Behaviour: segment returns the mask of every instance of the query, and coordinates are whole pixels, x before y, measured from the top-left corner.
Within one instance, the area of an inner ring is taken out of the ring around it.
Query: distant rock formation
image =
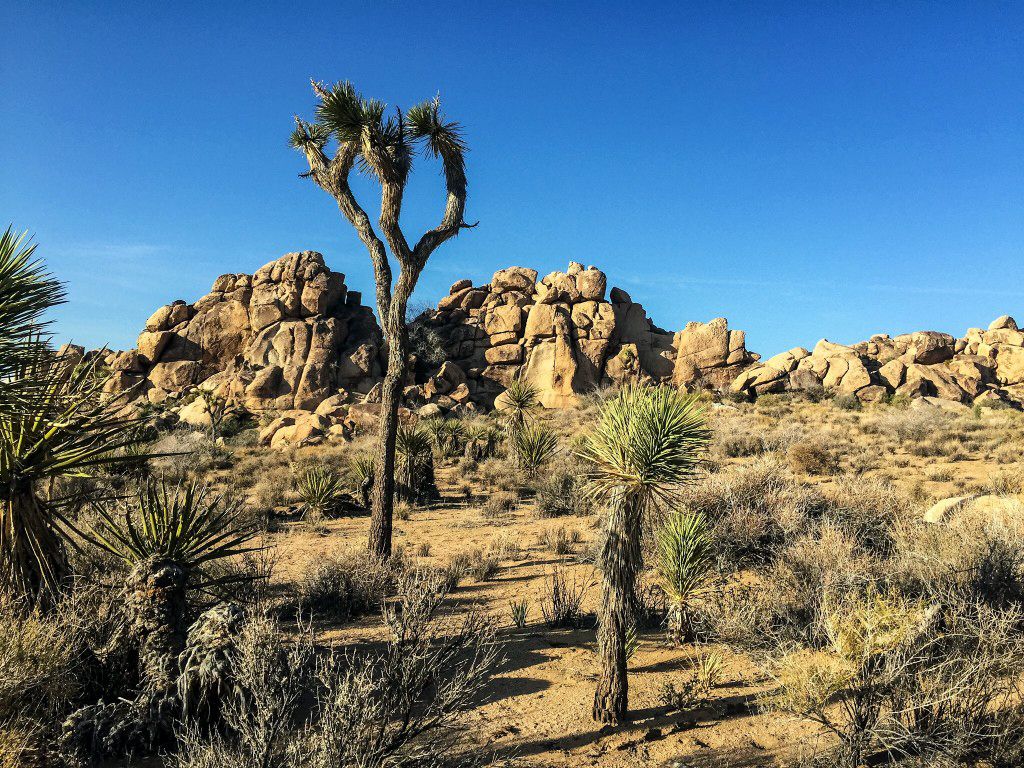
[[[1004,403],[1018,407],[1024,405],[1024,336],[1012,317],[1004,315],[992,322],[987,330],[972,327],[961,340],[944,333],[924,331],[896,336],[878,335],[851,347],[820,340],[812,351],[797,347],[748,368],[732,382],[733,392],[755,397],[762,394],[792,391],[824,390],[831,393],[854,396],[862,402],[873,402],[889,396],[934,397],[964,403]]]
[[[419,320],[438,331],[452,363],[462,372],[470,398],[487,405],[517,377],[535,384],[544,407],[561,407],[575,403],[579,395],[601,386],[629,381],[691,385],[702,380],[715,387],[725,387],[746,366],[758,359],[746,351],[743,331],[730,331],[723,317],[706,324],[693,322],[676,334],[655,327],[641,304],[633,302],[627,292],[613,287],[606,298],[607,278],[601,270],[572,262],[565,272],[552,272],[538,282],[536,270],[515,266],[497,271],[489,284],[475,288],[469,280],[459,280],[439,303],[436,311]],[[409,393],[430,399],[429,389]]]
[[[154,404],[199,385],[248,410],[312,410],[341,389],[366,394],[381,376],[380,354],[381,336],[371,309],[361,305],[361,294],[347,289],[343,275],[329,270],[319,252],[289,253],[252,274],[226,274],[216,279],[211,292],[191,305],[179,300],[158,309],[148,320],[134,351],[118,353],[108,362],[115,374],[108,389],[117,392],[132,387]]]

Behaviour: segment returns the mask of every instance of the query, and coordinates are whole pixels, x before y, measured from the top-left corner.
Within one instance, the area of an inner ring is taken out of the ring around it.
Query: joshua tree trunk
[[[406,374],[408,338],[403,314],[400,318],[388,318],[396,321],[388,330],[388,360],[387,369],[382,385],[381,410],[371,498],[371,520],[368,547],[370,553],[385,559],[391,554],[393,514],[393,500],[395,488],[395,447],[398,423],[398,412],[403,381]]]
[[[592,715],[599,722],[617,724],[626,718],[628,706],[628,684],[626,646],[626,632],[633,621],[636,575],[640,567],[640,513],[633,500],[627,497],[618,496],[610,500],[606,533],[599,561],[603,579],[598,638],[601,673],[595,695]]]
[[[178,658],[185,645],[187,629],[186,622],[186,591],[187,573],[179,564],[161,559],[149,559],[138,564],[129,576],[127,601],[131,624],[130,630],[139,643],[139,663],[143,687],[147,692],[160,696],[173,694],[178,674]]]

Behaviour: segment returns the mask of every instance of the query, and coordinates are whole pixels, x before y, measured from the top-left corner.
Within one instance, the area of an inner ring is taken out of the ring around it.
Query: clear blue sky
[[[767,354],[824,337],[851,343],[875,333],[935,328],[957,334],[1006,312],[1024,317],[1024,3],[490,3],[105,3],[8,2],[0,58],[0,219],[34,231],[50,266],[69,283],[71,303],[59,312],[59,333],[88,345],[130,346],[150,311],[175,298],[196,299],[224,272],[251,271],[289,250],[316,249],[369,296],[371,280],[366,253],[327,196],[299,177],[303,160],[286,146],[293,113],[312,114],[308,79],[352,79],[365,94],[406,106],[440,91],[450,115],[462,121],[471,147],[468,217],[481,225],[438,250],[423,277],[417,298],[435,302],[458,276],[486,282],[494,269],[516,263],[551,272],[574,260],[600,265],[666,329],[721,315],[748,332],[749,347]],[[411,238],[436,220],[443,200],[437,170],[424,162],[410,192],[404,221]]]

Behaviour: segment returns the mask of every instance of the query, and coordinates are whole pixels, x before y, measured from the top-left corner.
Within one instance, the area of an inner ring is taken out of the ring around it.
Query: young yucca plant
[[[657,533],[657,559],[656,568],[662,588],[669,600],[670,606],[668,618],[669,630],[676,643],[681,643],[692,634],[688,612],[690,602],[710,587],[713,570],[713,539],[706,519],[703,513],[677,512],[669,516]]]
[[[538,388],[527,380],[515,379],[499,397],[496,403],[499,408],[499,413],[509,432],[513,434],[522,430],[540,405]]]
[[[396,454],[395,493],[398,500],[416,504],[427,502],[439,496],[435,482],[431,435],[424,429],[417,426],[403,427],[398,428],[396,439]]]
[[[106,380],[96,372],[97,360],[71,370],[44,348],[37,347],[33,358],[19,366],[14,378],[29,385],[19,387],[17,406],[0,410],[0,586],[32,602],[51,597],[68,575],[67,543],[73,542],[74,527],[63,511],[77,506],[81,499],[71,495],[54,500],[42,491],[53,478],[86,478],[99,469],[137,464],[142,457],[130,448],[137,442],[139,419],[123,417],[118,411],[124,402],[103,400],[102,389]]]
[[[82,535],[87,541],[119,558],[129,569],[126,585],[126,599],[131,635],[139,642],[140,671],[146,690],[159,696],[171,695],[177,676],[177,659],[183,648],[191,615],[189,593],[194,590],[208,591],[240,577],[234,574],[223,575],[215,569],[217,562],[257,549],[248,545],[257,532],[256,522],[241,515],[239,505],[220,496],[211,495],[206,488],[195,484],[171,486],[162,481],[150,481],[141,485],[131,502],[114,512],[96,505],[97,523]]]
[[[312,521],[335,512],[341,499],[342,487],[342,478],[330,467],[323,465],[316,465],[305,470],[298,479],[298,491],[304,507],[303,516]]]
[[[530,423],[513,432],[511,438],[511,443],[518,468],[529,478],[535,477],[541,468],[548,463],[558,450],[558,442],[556,434],[551,430],[538,423]]]
[[[370,505],[370,491],[373,485],[374,469],[374,458],[368,454],[358,454],[350,460],[349,472],[352,483],[358,494],[362,506],[368,509]]]
[[[465,433],[465,440],[464,455],[468,458],[478,461],[494,456],[497,452],[498,447],[505,438],[505,433],[499,428],[491,423],[484,425],[467,427]]]
[[[526,626],[529,612],[530,604],[529,599],[525,597],[517,600],[514,599],[509,601],[512,619],[514,626],[518,628],[522,628]]]
[[[606,505],[605,534],[598,561],[603,578],[600,608],[599,647],[603,669],[595,695],[593,715],[597,721],[617,723],[626,715],[628,700],[626,634],[631,623],[637,575],[642,567],[641,545],[642,527],[646,513],[655,505],[675,499],[682,484],[693,475],[709,439],[705,416],[695,396],[686,396],[671,388],[626,387],[602,405],[595,430],[584,438],[577,455],[588,467],[589,488],[595,497]]]

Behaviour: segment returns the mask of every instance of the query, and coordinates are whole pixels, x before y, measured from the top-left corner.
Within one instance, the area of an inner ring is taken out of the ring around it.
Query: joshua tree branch
[[[462,153],[455,149],[448,149],[441,152],[447,192],[447,196],[444,214],[440,223],[437,227],[426,232],[416,244],[413,254],[414,261],[418,264],[423,265],[436,248],[455,235],[462,229],[477,225],[467,225],[463,220],[467,191],[467,184]]]

